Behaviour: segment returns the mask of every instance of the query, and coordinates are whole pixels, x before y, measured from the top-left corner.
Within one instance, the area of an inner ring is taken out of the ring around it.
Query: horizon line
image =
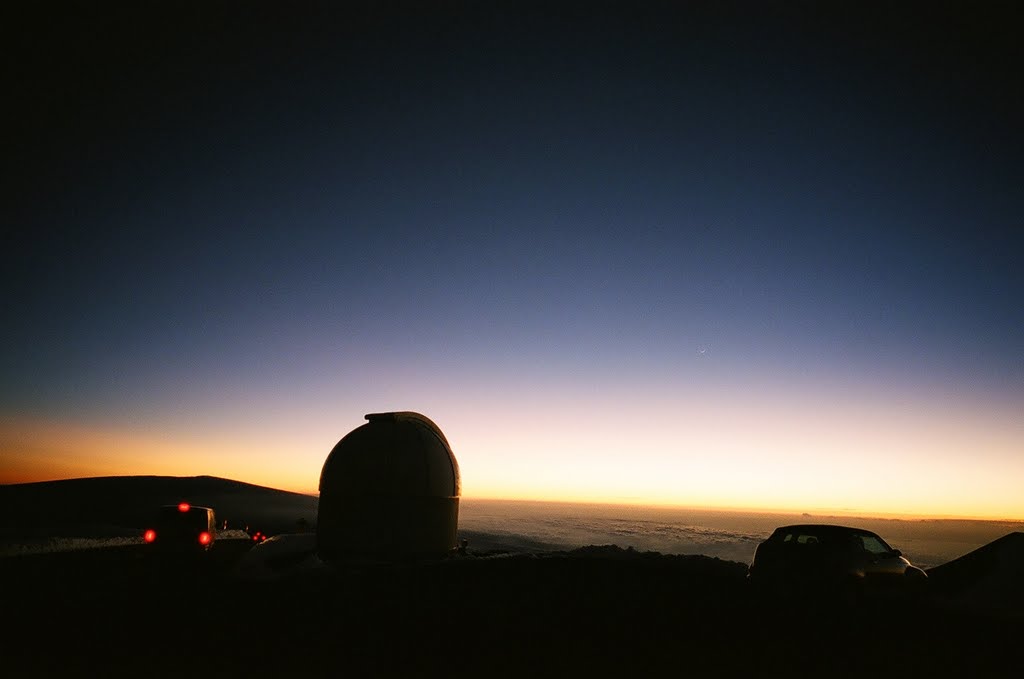
[[[910,512],[904,511],[878,511],[822,507],[764,507],[724,505],[698,505],[676,502],[631,498],[609,499],[605,498],[573,499],[542,497],[524,497],[462,494],[460,500],[503,502],[514,502],[539,504],[588,505],[618,507],[643,507],[697,511],[715,511],[733,513],[790,515],[823,518],[862,519],[916,521],[939,520],[956,521],[977,521],[1024,524],[1024,517],[1019,518],[991,515]],[[130,478],[155,477],[187,479],[192,478],[216,478],[291,493],[319,498],[319,491],[271,486],[260,483],[210,474],[188,474],[182,475],[160,474],[117,474],[105,475],[39,479],[32,481],[0,482],[0,486],[105,478]]]

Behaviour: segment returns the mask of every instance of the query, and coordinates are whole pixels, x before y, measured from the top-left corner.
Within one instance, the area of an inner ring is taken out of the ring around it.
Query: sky
[[[86,7],[22,19],[8,43],[14,70],[6,129],[0,403],[0,483],[123,474],[213,475],[315,493],[322,464],[335,443],[373,412],[414,409],[439,423],[459,460],[464,496],[885,514],[1024,519],[1024,271],[1019,263],[1024,205],[1020,15],[1009,5],[756,3],[519,3],[302,5],[151,3],[115,11]]]

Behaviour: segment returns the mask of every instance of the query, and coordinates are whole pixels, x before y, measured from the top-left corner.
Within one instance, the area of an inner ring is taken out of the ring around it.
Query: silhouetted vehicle
[[[246,527],[246,531],[249,536],[254,543],[261,543],[267,540],[270,537],[262,531],[253,529]]]
[[[913,565],[875,533],[862,529],[831,525],[794,525],[777,528],[770,537],[758,546],[748,572],[748,581],[757,593],[799,596],[803,594],[834,594],[846,597],[858,597],[867,593],[886,591],[918,594],[927,581],[927,573]]]
[[[193,506],[184,502],[177,505],[163,506],[158,510],[154,526],[144,532],[144,541],[162,549],[180,551],[205,551],[213,545],[216,537],[216,521],[214,511],[206,507]]]

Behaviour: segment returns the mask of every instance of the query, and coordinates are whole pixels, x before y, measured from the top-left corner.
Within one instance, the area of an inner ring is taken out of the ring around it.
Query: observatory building
[[[327,457],[321,473],[317,533],[317,547],[320,558],[328,563],[355,560],[391,561],[442,557],[455,547],[461,484],[458,464],[443,433],[429,418],[414,412],[392,412],[365,415],[367,422],[342,438]]]

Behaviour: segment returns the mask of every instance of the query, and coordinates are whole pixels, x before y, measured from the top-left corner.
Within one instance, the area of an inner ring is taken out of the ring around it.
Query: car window
[[[807,532],[787,532],[780,535],[782,543],[789,545],[814,545],[821,544],[823,541],[819,535]]]
[[[891,552],[890,548],[878,537],[870,535],[861,535],[860,537],[863,548],[868,552],[875,555],[880,555],[887,554]]]

